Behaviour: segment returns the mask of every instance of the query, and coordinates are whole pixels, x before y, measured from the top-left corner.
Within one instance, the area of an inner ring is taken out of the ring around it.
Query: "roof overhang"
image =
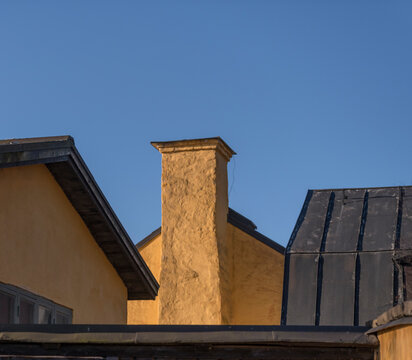
[[[87,167],[76,148],[72,137],[68,136],[58,137],[0,140],[0,168],[38,164],[46,165],[88,228],[97,243],[101,248],[121,278],[128,290],[128,300],[152,299],[156,297],[159,286],[156,280],[143,260]]]
[[[350,360],[355,359],[372,360],[379,343],[376,335],[366,335],[367,327],[301,326],[221,326],[187,325],[143,325],[137,326],[125,325],[0,325],[0,353],[24,356],[102,356],[131,357],[138,359],[158,358],[169,359],[184,358],[211,359],[301,359],[315,359],[323,360],[335,358]]]

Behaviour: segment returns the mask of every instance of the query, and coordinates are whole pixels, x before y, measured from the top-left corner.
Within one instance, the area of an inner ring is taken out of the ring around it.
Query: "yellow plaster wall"
[[[130,325],[143,324],[150,324],[154,325],[159,324],[159,296],[154,300],[132,300],[128,301],[128,319],[127,323]],[[159,280],[161,268],[162,248],[162,236],[160,234],[147,243],[142,248],[138,249],[144,260],[152,272],[155,278]]]
[[[227,225],[228,203],[228,190],[227,167],[227,160],[217,152],[216,161],[216,191],[217,195],[216,204],[216,211],[215,218],[217,243],[218,247],[219,275],[219,282],[221,301],[221,315],[220,324],[230,324],[231,320],[231,275],[232,265],[231,267],[230,247],[227,236]]]
[[[280,320],[282,297],[284,256],[239,229],[228,223],[226,228],[227,234],[227,253],[224,259],[226,263],[228,282],[220,281],[221,287],[225,295],[222,307],[226,311],[220,324],[247,325],[280,325]],[[128,301],[128,324],[159,324],[159,302],[158,298],[154,301],[147,300],[141,301]],[[162,257],[162,238],[161,233],[139,250],[140,253],[154,275],[158,279],[160,274]],[[188,316],[195,313],[199,313],[203,310],[195,299],[186,308]],[[182,282],[182,289],[189,284]],[[190,257],[190,253],[184,255]]]
[[[57,183],[45,165],[34,165],[0,169],[0,281],[21,287],[73,310],[73,323],[87,323],[100,324],[104,323],[125,324],[127,319],[127,291],[122,281]]]
[[[378,338],[380,343],[379,350],[380,355],[379,360],[412,360],[412,325],[407,325],[389,329],[378,334]]]
[[[240,325],[280,325],[282,297],[284,256],[241,230],[228,223],[227,232],[228,240],[230,244],[232,257],[232,283],[231,324]]]

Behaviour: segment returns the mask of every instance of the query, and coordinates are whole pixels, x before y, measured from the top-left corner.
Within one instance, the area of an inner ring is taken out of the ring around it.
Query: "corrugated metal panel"
[[[293,254],[290,259],[289,276],[287,318],[287,325],[315,325],[316,302],[317,286],[318,255],[304,254]]]
[[[403,192],[402,213],[401,223],[400,236],[400,249],[412,249],[412,188],[403,188]]]
[[[359,300],[359,325],[362,326],[367,322],[374,319],[379,315],[393,306],[393,272],[394,266],[392,260],[392,252],[374,252],[368,253],[364,252],[359,254],[360,258],[360,267]]]
[[[399,192],[397,188],[387,188],[383,189],[375,189],[369,190],[367,213],[362,250],[369,251],[393,249],[395,240],[397,219],[398,196]]]
[[[359,234],[365,190],[341,190],[339,191],[335,191],[335,200],[327,238],[325,248],[326,252],[356,251]]]
[[[322,290],[320,312],[320,321],[319,325],[353,325],[354,316],[355,280],[356,254],[351,253],[345,254],[323,254],[323,271]]]
[[[331,191],[322,191],[320,192],[315,192],[310,200],[304,220],[291,247],[291,252],[318,252],[320,248],[324,227],[325,219],[328,207],[330,195]]]

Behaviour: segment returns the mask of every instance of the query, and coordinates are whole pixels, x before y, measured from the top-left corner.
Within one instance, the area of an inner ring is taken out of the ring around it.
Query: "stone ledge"
[[[372,328],[366,333],[369,334],[375,333],[385,329],[397,326],[412,324],[412,301],[407,301],[397,305],[382,314],[375,319],[372,323]]]
[[[220,152],[228,162],[232,156],[237,154],[219,137],[213,137],[215,138],[191,139],[179,140],[175,141],[157,142],[151,142],[151,145],[155,147],[160,153],[168,153],[188,151],[210,150],[214,150]]]

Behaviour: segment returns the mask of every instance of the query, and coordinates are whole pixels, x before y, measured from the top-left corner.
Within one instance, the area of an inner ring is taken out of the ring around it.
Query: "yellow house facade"
[[[227,163],[235,153],[221,138],[200,139],[151,143],[162,153],[162,226],[137,245],[142,256],[161,284],[158,298],[154,301],[128,301],[128,324],[237,324],[273,325],[280,324],[283,280],[284,248],[256,231],[256,226],[248,219],[228,207]]]
[[[158,286],[153,276],[136,250],[94,180],[77,151],[70,137],[45,138],[1,141],[0,146],[0,275],[1,323],[50,323],[127,324],[127,299],[149,299],[155,297]]]

